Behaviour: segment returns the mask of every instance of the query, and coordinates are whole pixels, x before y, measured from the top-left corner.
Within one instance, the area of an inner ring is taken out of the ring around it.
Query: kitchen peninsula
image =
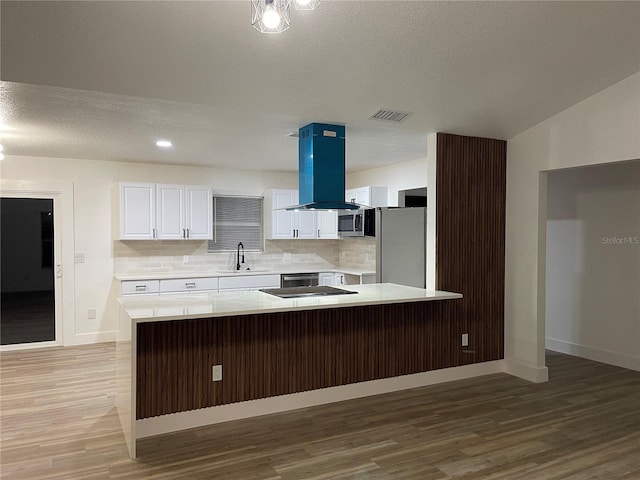
[[[117,343],[117,406],[131,458],[136,458],[136,439],[142,436],[136,427],[142,422],[155,421],[169,425],[164,432],[197,426],[192,421],[181,422],[185,415],[198,413],[198,424],[214,423],[215,411],[236,403],[322,389],[422,372],[446,367],[446,352],[455,347],[448,339],[458,332],[448,332],[450,316],[457,310],[444,305],[463,297],[457,293],[426,290],[392,284],[368,284],[343,287],[356,294],[315,297],[281,298],[259,291],[237,291],[210,293],[138,296],[120,299],[120,325]],[[211,372],[214,366],[221,366],[215,373]],[[213,381],[217,374],[222,380]]]

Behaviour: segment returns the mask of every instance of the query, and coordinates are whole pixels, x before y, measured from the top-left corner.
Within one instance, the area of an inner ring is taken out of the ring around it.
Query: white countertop
[[[292,268],[274,270],[258,269],[252,270],[230,271],[221,270],[199,271],[150,272],[117,274],[113,276],[118,281],[141,280],[156,280],[190,278],[225,277],[230,276],[261,275],[299,273],[314,273],[335,272],[358,276],[365,275],[375,275],[375,271],[336,267],[332,268],[304,267],[294,269]]]
[[[452,299],[462,298],[462,294],[442,291],[429,291],[417,288],[386,283],[384,284],[352,285],[339,287],[347,290],[359,292],[355,294],[315,297],[291,298],[284,299],[259,291],[245,291],[162,295],[134,296],[119,299],[124,310],[135,323],[182,319],[215,317],[321,309],[368,305],[403,303]]]

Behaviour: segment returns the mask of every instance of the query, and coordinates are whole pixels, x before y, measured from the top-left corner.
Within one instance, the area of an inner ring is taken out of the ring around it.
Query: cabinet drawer
[[[121,285],[122,295],[149,294],[155,294],[159,293],[159,280],[142,280],[138,281],[123,281]]]
[[[185,292],[209,290],[218,290],[218,278],[190,278],[174,279],[160,280],[160,292],[164,293],[167,292]]]
[[[253,275],[251,276],[245,276],[223,277],[219,278],[219,286],[220,290],[235,289],[254,289],[259,288],[280,287],[280,275]]]

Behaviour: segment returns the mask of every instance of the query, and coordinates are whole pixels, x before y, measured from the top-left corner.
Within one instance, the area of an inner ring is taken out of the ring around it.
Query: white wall
[[[347,188],[355,188],[365,186],[388,186],[388,192],[389,206],[398,206],[398,191],[407,189],[418,188],[427,186],[427,158],[421,158],[415,160],[403,162],[387,166],[364,170],[348,173],[346,178]]]
[[[297,175],[292,173],[265,172],[149,164],[34,157],[20,157],[7,155],[0,165],[2,181],[17,183],[21,181],[36,182],[40,179],[44,182],[56,181],[73,183],[73,213],[68,218],[73,218],[73,234],[62,237],[63,244],[74,245],[75,252],[85,253],[85,263],[73,265],[75,308],[66,309],[63,320],[64,324],[74,326],[63,340],[65,345],[112,340],[117,326],[116,290],[113,282],[114,248],[114,230],[117,203],[114,188],[119,181],[132,181],[205,185],[212,185],[216,192],[261,195],[264,190],[272,188],[297,188]],[[96,320],[87,319],[88,308],[97,308]],[[64,275],[69,275],[68,267]]]
[[[566,169],[550,172],[548,178],[546,269],[546,342],[547,348],[629,368],[640,369],[640,160],[602,166]]]
[[[505,357],[512,366],[512,372],[535,381],[544,381],[547,377],[544,355],[545,338],[544,327],[545,292],[544,285],[546,224],[544,220],[546,197],[546,182],[542,171],[567,167],[613,162],[640,158],[640,76],[639,72],[556,115],[509,140],[507,145],[506,258],[505,341]]]

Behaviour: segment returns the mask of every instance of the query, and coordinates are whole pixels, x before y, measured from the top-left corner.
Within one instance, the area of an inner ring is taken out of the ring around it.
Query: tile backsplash
[[[341,267],[375,271],[375,238],[351,238],[341,240],[266,240],[264,252],[245,252],[245,261],[250,267],[270,270],[287,269],[297,266],[321,270],[325,269],[329,270]],[[207,242],[183,241],[113,241],[114,274],[186,272],[203,272],[233,269],[236,263],[236,252],[207,253]]]

